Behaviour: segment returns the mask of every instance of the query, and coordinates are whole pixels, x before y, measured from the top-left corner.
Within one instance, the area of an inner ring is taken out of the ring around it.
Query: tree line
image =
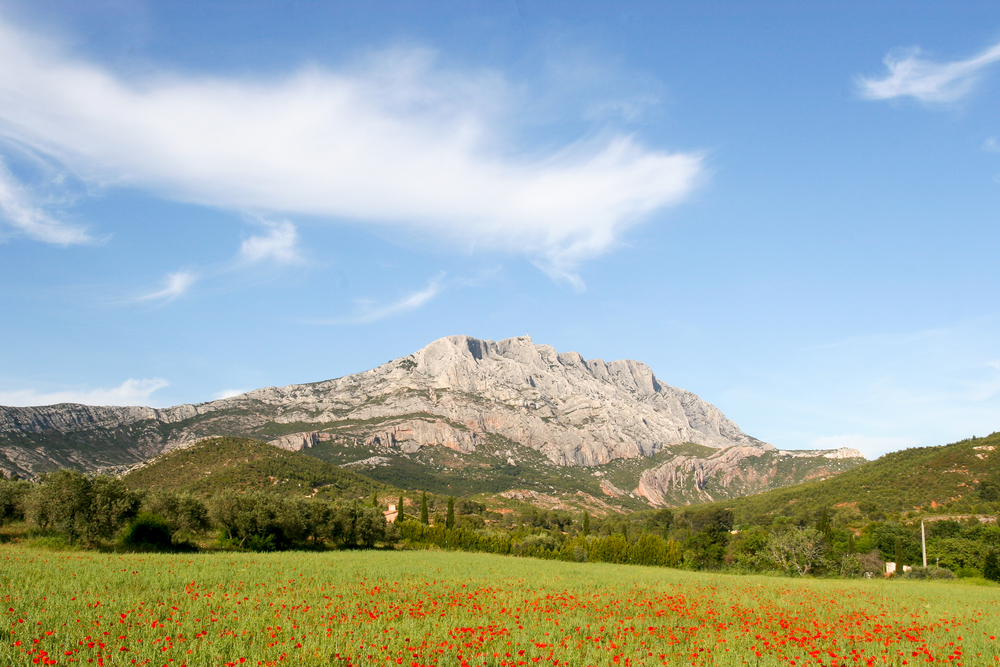
[[[206,498],[187,493],[132,490],[119,478],[62,470],[42,475],[37,482],[0,480],[0,521],[24,521],[33,535],[56,536],[71,544],[93,547],[116,542],[125,547],[159,549],[194,549],[214,531],[217,547],[261,551],[307,549],[388,547],[399,543],[412,548],[432,547],[581,562],[604,562],[740,572],[782,572],[797,576],[881,576],[888,561],[913,567],[910,576],[979,576],[1000,581],[1000,527],[974,518],[926,522],[926,541],[930,567],[923,569],[919,525],[900,520],[871,521],[858,528],[843,514],[824,509],[814,515],[768,517],[755,525],[734,526],[733,512],[719,507],[651,510],[624,515],[599,516],[526,506],[518,511],[491,512],[483,503],[463,498],[432,496],[329,500],[283,496],[273,492],[224,490]],[[398,511],[393,522],[386,521],[384,510],[387,501],[394,501]]]

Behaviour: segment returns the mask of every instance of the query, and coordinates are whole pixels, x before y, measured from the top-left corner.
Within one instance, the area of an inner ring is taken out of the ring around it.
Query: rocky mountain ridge
[[[440,339],[413,354],[361,373],[323,382],[259,389],[232,398],[165,409],[68,405],[0,409],[0,469],[29,475],[63,465],[92,469],[129,465],[210,435],[243,435],[261,438],[287,450],[306,450],[342,465],[378,459],[371,472],[393,467],[414,468],[417,478],[448,460],[469,476],[502,477],[529,460],[534,467],[590,470],[589,475],[619,461],[643,469],[626,485],[631,496],[656,505],[674,503],[687,493],[689,502],[712,492],[759,490],[785,484],[773,462],[794,454],[796,475],[829,475],[864,459],[855,451],[781,453],[773,446],[745,434],[717,408],[692,393],[661,383],[646,364],[635,361],[587,360],[575,352],[560,353],[525,336],[493,342],[461,335]],[[692,457],[670,455],[672,449],[688,443],[704,451]],[[613,497],[623,484],[607,482],[600,491]],[[764,470],[750,474],[740,470],[764,464]]]

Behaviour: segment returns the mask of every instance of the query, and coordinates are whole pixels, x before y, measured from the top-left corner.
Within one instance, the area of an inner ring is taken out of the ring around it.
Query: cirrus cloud
[[[167,275],[165,279],[165,286],[161,289],[151,293],[139,297],[136,301],[156,301],[167,302],[172,301],[187,292],[197,279],[197,276],[192,273],[183,271],[178,271]]]
[[[927,103],[945,103],[955,101],[969,93],[976,82],[982,69],[1000,60],[1000,44],[996,44],[970,59],[941,63],[922,57],[920,49],[916,48],[890,52],[883,61],[889,71],[888,75],[880,79],[859,77],[858,84],[863,97],[874,100],[885,100],[908,96]]]
[[[60,245],[86,244],[94,241],[82,228],[57,220],[41,207],[32,202],[30,194],[12,175],[4,163],[0,159],[0,222],[5,222],[7,226],[14,228],[18,233],[38,241]]]
[[[388,51],[360,66],[336,70],[309,66],[278,80],[253,80],[162,73],[128,81],[106,68],[74,57],[0,19],[0,134],[60,162],[85,182],[144,187],[169,198],[258,214],[307,215],[353,223],[386,225],[468,247],[483,247],[525,254],[560,274],[571,273],[580,262],[608,250],[624,230],[656,210],[678,203],[697,185],[704,172],[701,154],[649,149],[631,135],[614,133],[573,143],[546,154],[512,152],[504,113],[518,98],[500,74],[457,72],[440,68],[430,50]],[[244,252],[256,257],[267,254],[263,244],[252,245]]]

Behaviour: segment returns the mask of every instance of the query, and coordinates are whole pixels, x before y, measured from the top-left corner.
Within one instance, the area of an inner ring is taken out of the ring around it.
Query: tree
[[[429,524],[429,516],[427,499],[426,492],[422,492],[421,498],[420,519],[421,523],[425,525]]]
[[[983,572],[983,578],[1000,583],[1000,558],[996,550],[991,549],[984,559]]]
[[[23,519],[25,501],[32,487],[28,482],[21,480],[7,480],[0,478],[0,525],[9,520],[14,521]]]
[[[28,501],[27,514],[28,523],[42,530],[51,530],[64,535],[71,544],[84,534],[92,500],[92,488],[88,477],[76,471],[66,470],[59,470],[42,475],[39,486],[35,488]]]
[[[146,495],[141,506],[144,512],[160,516],[167,521],[174,540],[181,541],[191,538],[207,531],[211,525],[208,516],[208,509],[204,501],[189,493],[158,490]]]
[[[825,538],[828,544],[832,544],[833,540],[833,526],[829,514],[828,509],[824,507],[818,520],[816,528]]]
[[[121,479],[101,475],[92,478],[92,501],[87,530],[87,539],[91,542],[101,539],[111,539],[137,515],[141,504],[138,494],[130,490]]]
[[[40,484],[33,491],[27,503],[27,517],[30,523],[43,530],[52,530],[65,535],[70,543],[82,538],[87,543],[113,538],[138,512],[140,505],[139,495],[129,490],[121,480],[101,475],[90,477],[77,471],[59,470],[42,476]]]
[[[895,550],[896,570],[898,574],[902,574],[903,562],[903,555],[902,538],[898,534],[895,538]]]
[[[588,536],[590,532],[590,520],[589,513],[585,510],[583,515],[582,526],[582,533],[584,537]]]
[[[290,500],[273,493],[258,491],[239,493],[228,489],[213,497],[209,514],[231,542],[241,547],[257,551],[269,551],[277,549],[287,549],[308,539],[310,530],[306,522],[310,513],[304,500]]]
[[[395,524],[401,524],[404,518],[403,508],[404,504],[404,498],[402,494],[399,495],[397,510],[397,514],[395,518]]]
[[[810,528],[786,530],[782,533],[772,535],[769,539],[766,547],[768,556],[781,568],[789,572],[795,572],[802,576],[808,574],[822,559],[826,551],[826,544],[822,535],[818,530]]]
[[[372,505],[370,505],[374,508],[379,508],[379,501],[378,497],[377,492],[373,492],[371,497]]]
[[[455,523],[455,514],[454,507],[455,501],[454,497],[449,497],[447,503],[447,511],[445,525],[446,529],[450,530],[454,529]]]

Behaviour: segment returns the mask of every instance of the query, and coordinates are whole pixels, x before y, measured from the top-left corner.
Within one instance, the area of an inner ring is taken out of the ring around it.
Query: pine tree
[[[445,525],[446,529],[450,530],[454,528],[455,524],[454,501],[454,497],[449,497],[447,504],[447,512]]]
[[[421,499],[420,520],[423,525],[428,525],[429,521],[429,516],[426,492],[422,492]]]
[[[403,511],[403,507],[404,499],[401,493],[398,500],[397,510],[397,514],[395,519],[395,523],[398,524],[402,523],[404,516]]]
[[[582,533],[584,537],[588,536],[590,531],[590,519],[588,511],[584,511],[582,523]]]

